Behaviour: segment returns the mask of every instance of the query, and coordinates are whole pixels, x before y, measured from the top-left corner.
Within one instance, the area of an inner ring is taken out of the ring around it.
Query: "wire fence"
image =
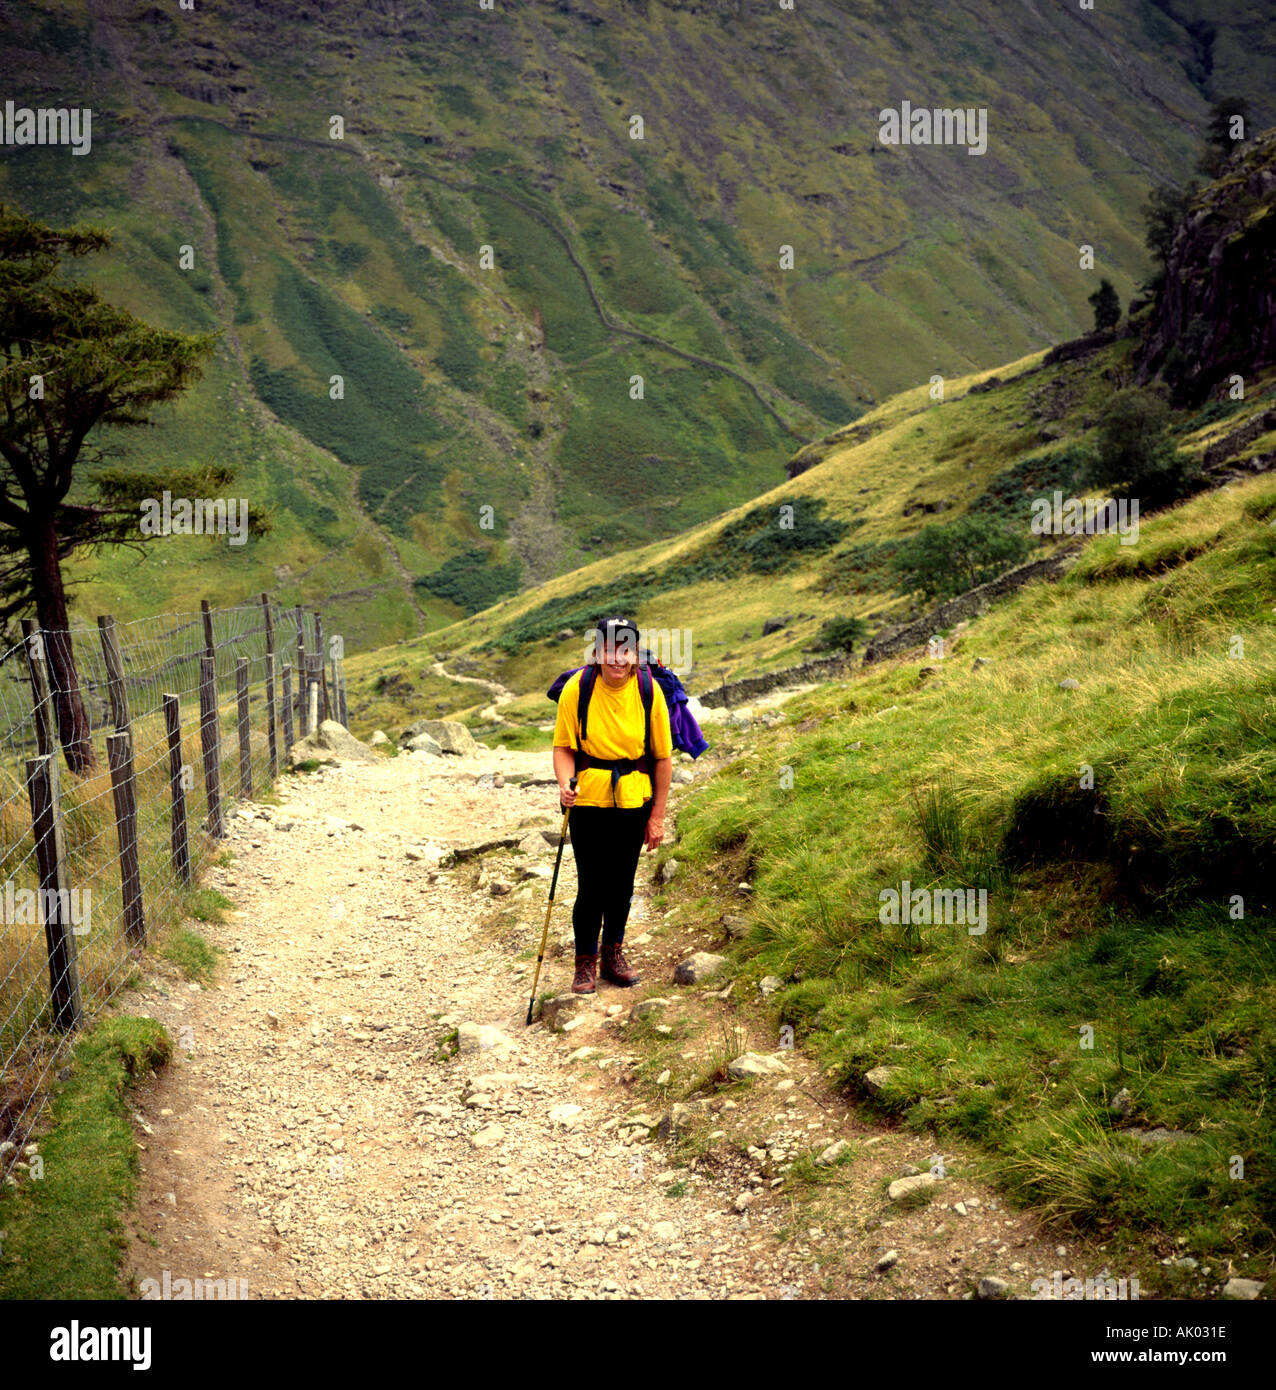
[[[258,604],[153,617],[118,625],[110,617],[57,632],[23,623],[23,641],[0,655],[0,1181],[12,1176],[76,1034],[136,972],[145,945],[179,924],[201,869],[216,855],[233,802],[259,796],[271,786],[293,743],[327,717],[347,722],[340,636],[324,639],[321,614],[281,608],[264,594]]]

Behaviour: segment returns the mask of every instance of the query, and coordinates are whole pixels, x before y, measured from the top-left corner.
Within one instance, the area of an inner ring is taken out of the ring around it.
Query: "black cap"
[[[619,616],[613,616],[599,620],[596,625],[599,635],[604,638],[613,637],[618,632],[624,630],[632,631],[636,639],[640,636],[639,629],[636,623],[630,619]]]

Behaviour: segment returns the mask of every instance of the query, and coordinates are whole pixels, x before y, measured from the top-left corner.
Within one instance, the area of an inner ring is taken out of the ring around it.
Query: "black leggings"
[[[577,868],[578,892],[572,912],[576,953],[597,955],[600,927],[604,945],[620,944],[623,940],[637,866],[652,805],[650,800],[639,808],[573,806],[569,822],[569,836]]]

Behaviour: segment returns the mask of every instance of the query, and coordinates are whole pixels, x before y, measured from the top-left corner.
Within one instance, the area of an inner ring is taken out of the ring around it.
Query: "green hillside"
[[[77,564],[83,602],[127,616],[215,593],[225,602],[269,587],[285,601],[324,601],[355,645],[414,635],[600,556],[686,531],[772,487],[795,450],[935,372],[953,378],[1031,353],[1088,325],[1096,273],[1110,277],[1126,301],[1149,270],[1138,210],[1151,184],[1189,170],[1209,99],[1234,89],[1270,121],[1270,36],[1257,6],[1121,3],[1098,25],[1085,13],[953,7],[901,14],[892,7],[817,0],[794,9],[671,4],[521,6],[486,15],[473,6],[308,8],[288,3],[168,12],[151,4],[43,1],[4,18],[0,39],[28,102],[83,100],[95,109],[92,157],[50,147],[3,150],[0,196],[56,223],[99,221],[115,230],[115,249],[82,268],[116,300],[161,326],[223,330],[218,356],[201,383],[142,437],[113,441],[123,462],[227,462],[239,467],[239,491],[276,526],[232,557],[204,542]],[[881,145],[877,111],[901,102],[988,109],[988,151]],[[1094,247],[1095,271],[1079,269],[1080,246]]]

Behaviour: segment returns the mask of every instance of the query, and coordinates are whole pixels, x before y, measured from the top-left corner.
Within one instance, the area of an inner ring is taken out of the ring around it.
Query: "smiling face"
[[[599,665],[599,669],[603,679],[610,687],[619,687],[627,681],[636,664],[636,654],[631,643],[620,640],[605,645]],[[622,637],[629,635],[621,633]]]

